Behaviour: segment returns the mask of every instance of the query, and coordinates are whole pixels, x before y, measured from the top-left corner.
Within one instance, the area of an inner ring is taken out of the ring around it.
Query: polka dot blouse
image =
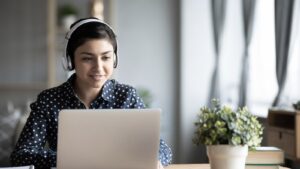
[[[54,88],[48,89],[40,93],[36,101],[30,105],[31,109],[31,113],[25,125],[14,150],[11,155],[11,161],[13,166],[28,165],[33,165],[37,168],[48,168],[56,166],[57,133],[58,121],[58,116],[61,109],[85,109],[85,105],[81,102],[74,92],[72,85],[76,77],[74,74],[66,82],[59,86]],[[138,95],[133,87],[127,85],[121,84],[114,80],[108,80],[104,85],[99,95],[90,105],[89,109],[137,108],[145,108],[144,103]],[[159,159],[164,166],[166,166],[171,163],[172,155],[171,150],[165,142],[161,138],[160,142]]]

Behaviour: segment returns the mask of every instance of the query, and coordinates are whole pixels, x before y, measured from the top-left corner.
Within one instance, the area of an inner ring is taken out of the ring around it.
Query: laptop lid
[[[74,169],[78,168],[97,169],[153,169],[157,168],[159,144],[160,122],[160,109],[88,109],[80,110],[62,110],[59,115],[58,134],[57,157],[57,169]]]

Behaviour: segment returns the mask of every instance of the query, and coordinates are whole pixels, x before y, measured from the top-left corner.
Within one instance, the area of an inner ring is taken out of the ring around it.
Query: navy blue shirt
[[[58,116],[61,109],[85,109],[85,106],[76,95],[73,88],[76,76],[74,74],[64,83],[60,86],[45,90],[39,94],[37,100],[30,105],[31,109],[31,112],[21,134],[14,150],[11,155],[11,161],[13,165],[33,165],[37,168],[48,168],[56,166],[57,133],[58,121]],[[108,80],[104,85],[97,98],[89,106],[90,109],[105,109],[145,108],[144,104],[134,88],[128,85],[121,84],[114,80]],[[171,163],[172,155],[171,150],[165,142],[161,138],[160,142],[159,159],[164,166],[166,166]]]

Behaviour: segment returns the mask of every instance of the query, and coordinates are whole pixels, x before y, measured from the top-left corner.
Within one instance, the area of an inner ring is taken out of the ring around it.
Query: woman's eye
[[[104,56],[101,58],[105,61],[109,60],[111,57],[109,56]]]
[[[85,61],[89,61],[93,59],[90,57],[83,57],[82,60]]]

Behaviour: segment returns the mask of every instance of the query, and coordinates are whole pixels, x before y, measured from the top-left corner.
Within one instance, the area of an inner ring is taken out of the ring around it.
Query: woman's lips
[[[105,76],[103,75],[91,75],[90,77],[93,79],[99,81],[97,80],[101,80],[105,78]]]

